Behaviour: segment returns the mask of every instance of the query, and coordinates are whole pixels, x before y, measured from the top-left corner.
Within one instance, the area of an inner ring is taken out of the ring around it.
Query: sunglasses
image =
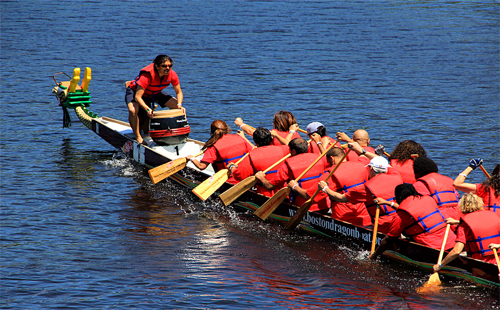
[[[162,68],[169,68],[173,67],[173,64],[169,64],[171,65],[161,65]]]

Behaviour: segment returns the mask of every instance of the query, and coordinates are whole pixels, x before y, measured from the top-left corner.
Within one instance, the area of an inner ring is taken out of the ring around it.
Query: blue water
[[[242,117],[247,124],[271,128],[272,115],[279,110],[293,111],[303,129],[310,121],[321,121],[330,133],[343,130],[350,135],[359,127],[369,131],[373,146],[382,143],[390,152],[399,141],[410,139],[420,142],[440,167],[440,172],[453,178],[467,166],[469,158],[482,157],[489,172],[499,162],[500,130],[500,8],[497,1],[200,1],[20,1],[1,1],[0,144],[1,191],[0,307],[7,309],[180,309],[301,308],[470,309],[499,307],[499,293],[457,280],[446,279],[439,295],[421,295],[415,292],[430,276],[425,271],[387,261],[369,262],[365,252],[358,252],[335,241],[281,232],[279,227],[235,214],[211,201],[203,204],[190,192],[168,181],[152,185],[145,168],[132,162],[79,123],[63,130],[61,109],[50,92],[55,85],[51,77],[62,70],[70,75],[74,67],[92,67],[92,112],[127,121],[123,82],[131,79],[159,53],[171,55],[183,89],[193,139],[207,140],[210,122],[218,117],[231,124],[236,117]],[[478,169],[467,180],[480,183],[485,177]]]

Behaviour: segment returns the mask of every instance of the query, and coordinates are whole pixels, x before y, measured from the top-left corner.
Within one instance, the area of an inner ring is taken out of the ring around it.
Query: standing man
[[[167,107],[171,109],[175,108],[180,109],[185,113],[185,109],[182,107],[183,95],[177,74],[172,69],[173,61],[168,55],[158,55],[152,63],[140,70],[139,75],[133,80],[127,83],[125,99],[129,112],[129,122],[138,143],[145,144],[140,132],[141,127],[147,134],[149,131],[149,119],[153,117],[152,104],[156,102],[163,108]],[[162,90],[170,85],[171,83],[176,93],[177,98],[162,93]]]

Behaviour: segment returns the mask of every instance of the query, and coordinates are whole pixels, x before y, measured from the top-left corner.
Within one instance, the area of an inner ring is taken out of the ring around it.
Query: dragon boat
[[[64,112],[64,120],[67,125],[69,117],[68,110],[74,110],[81,123],[114,147],[120,150],[135,161],[150,169],[183,157],[199,153],[204,143],[199,141],[188,138],[189,132],[185,114],[180,115],[178,110],[163,111],[162,117],[169,118],[181,118],[182,128],[159,128],[157,138],[143,137],[148,145],[137,143],[129,123],[107,117],[100,117],[88,109],[91,103],[91,95],[89,91],[89,83],[91,79],[91,69],[86,67],[84,78],[80,87],[80,69],[75,67],[72,78],[63,72],[55,74],[54,79],[56,85],[52,91],[58,98]],[[335,239],[356,250],[370,250],[372,241],[372,229],[366,227],[358,226],[314,212],[307,212],[297,229],[304,232]],[[499,273],[498,266],[482,261],[461,255],[440,271],[441,275],[467,280],[479,285],[494,288],[500,288]],[[433,265],[437,262],[440,251],[405,239],[401,238],[381,255],[387,258],[415,266],[422,269],[428,270],[430,276]],[[188,161],[186,167],[170,176],[172,180],[186,188],[193,189],[215,173],[211,166],[202,171]],[[237,198],[231,205],[237,211],[251,214],[266,202],[269,198],[250,189]],[[286,200],[276,208],[274,212],[267,220],[284,226],[297,211],[299,207]],[[217,200],[219,195],[233,186],[226,182],[208,200]],[[57,74],[64,74],[72,80],[57,82],[56,78]],[[378,245],[385,235],[379,232],[376,239]],[[168,139],[168,134],[172,135],[172,139]]]

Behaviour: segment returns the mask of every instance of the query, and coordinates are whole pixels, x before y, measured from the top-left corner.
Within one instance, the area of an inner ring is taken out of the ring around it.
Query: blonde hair
[[[481,197],[480,197],[475,194],[469,194],[467,193],[463,195],[458,204],[460,211],[464,214],[471,213],[476,211],[483,210],[484,203]]]

